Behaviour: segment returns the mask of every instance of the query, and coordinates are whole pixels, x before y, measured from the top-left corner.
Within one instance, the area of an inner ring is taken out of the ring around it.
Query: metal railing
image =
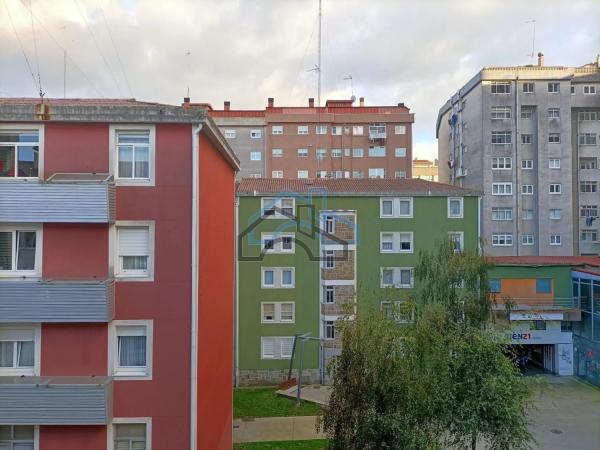
[[[578,298],[574,297],[556,297],[546,298],[524,297],[513,297],[503,296],[500,294],[495,294],[493,309],[510,309],[514,311],[547,309],[545,310],[580,309],[580,302]]]

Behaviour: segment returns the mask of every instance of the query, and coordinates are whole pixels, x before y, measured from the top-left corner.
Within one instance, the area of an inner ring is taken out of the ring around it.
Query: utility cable
[[[99,5],[100,10],[103,20],[105,26],[111,41],[114,50],[123,76],[125,80],[126,84],[130,97],[134,97],[130,84],[119,53],[118,48],[115,43],[112,33],[105,15],[101,5]]]
[[[39,96],[43,99],[44,94],[43,92],[41,78],[39,61],[37,44],[37,40],[36,36],[34,23],[31,0],[29,0],[29,7],[31,23],[32,34],[34,47],[34,53],[36,64],[39,89]]]
[[[29,60],[26,53],[23,45],[16,28],[13,21],[12,16],[8,7],[7,0],[4,0],[4,5],[8,15],[9,19],[16,38],[19,44],[19,46],[24,57],[26,64],[35,86],[36,90],[40,89],[41,90],[36,79],[35,75]]]

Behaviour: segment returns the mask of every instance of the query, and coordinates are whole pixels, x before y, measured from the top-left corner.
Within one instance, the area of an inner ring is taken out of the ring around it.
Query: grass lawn
[[[263,442],[246,443],[234,444],[234,450],[321,450],[326,448],[327,440],[309,440],[307,441],[285,441]]]
[[[302,401],[300,405],[296,406],[295,400],[277,395],[275,394],[276,388],[242,388],[234,390],[234,418],[269,417],[300,416],[312,416],[321,414],[321,407],[313,403]],[[300,447],[281,447],[284,448],[302,448]],[[306,447],[311,449],[314,447]]]

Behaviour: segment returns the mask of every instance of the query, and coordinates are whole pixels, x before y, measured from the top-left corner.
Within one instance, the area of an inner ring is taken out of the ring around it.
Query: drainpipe
[[[192,128],[192,219],[192,256],[191,315],[191,383],[190,390],[191,394],[190,405],[190,450],[197,450],[197,394],[198,372],[198,350],[197,346],[198,334],[198,241],[199,237],[198,220],[198,191],[199,169],[198,165],[199,161],[199,135],[204,125],[199,123],[197,128]]]
[[[235,228],[234,245],[234,262],[235,278],[234,282],[235,298],[235,318],[234,322],[235,330],[235,348],[234,346],[235,357],[234,361],[235,365],[234,371],[235,381],[235,386],[239,387],[240,382],[239,359],[239,262],[238,255],[239,217],[239,197],[234,197],[234,224]]]
[[[479,256],[483,254],[481,242],[481,210],[482,198],[480,195],[478,198],[477,223],[477,234],[478,250]]]
[[[516,245],[516,255],[520,256],[520,220],[521,212],[520,207],[521,193],[519,190],[519,176],[520,164],[518,156],[519,152],[519,133],[518,122],[520,117],[519,102],[519,86],[518,84],[519,78],[518,70],[515,78],[514,113],[514,123],[515,137],[514,150],[515,159],[514,157],[515,177],[515,185],[514,189],[515,195],[515,217],[517,218],[516,223],[514,244]],[[536,185],[534,194],[537,196],[540,187]],[[539,217],[539,209],[536,202],[535,207]],[[538,234],[538,241],[539,239],[539,232]]]

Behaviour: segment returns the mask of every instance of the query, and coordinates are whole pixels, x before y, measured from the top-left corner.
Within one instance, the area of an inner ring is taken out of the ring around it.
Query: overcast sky
[[[317,64],[318,0],[0,0],[0,96],[37,96],[37,68],[46,97],[63,97],[63,48],[67,51],[67,97],[125,97],[176,104],[181,102],[189,85],[192,102],[209,102],[221,109],[223,100],[231,100],[233,108],[264,108],[267,97],[274,97],[277,105],[305,105],[308,97],[317,97],[317,76],[309,70]],[[348,98],[352,94],[350,81],[343,79],[352,75],[354,96],[365,96],[367,104],[395,104],[403,101],[415,114],[414,156],[436,157],[435,121],[439,107],[483,66],[529,64],[531,59],[533,27],[529,20],[536,19],[535,52],[544,51],[547,65],[581,65],[595,60],[600,50],[600,0],[323,0],[322,98]],[[29,71],[23,49],[33,73]]]

